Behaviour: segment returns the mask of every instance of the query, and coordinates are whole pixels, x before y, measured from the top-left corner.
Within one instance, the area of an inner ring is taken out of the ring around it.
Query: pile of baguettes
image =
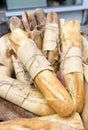
[[[73,20],[65,22],[64,19],[60,19],[55,12],[50,12],[46,15],[42,9],[38,8],[34,12],[30,12],[24,11],[22,15],[22,20],[14,16],[10,18],[10,28],[11,32],[7,34],[0,38],[0,97],[1,97],[37,115],[37,117],[31,119],[23,118],[17,119],[2,123],[0,123],[0,130],[18,130],[22,129],[27,130],[38,130],[42,129],[47,130],[81,130],[88,129],[88,112],[87,108],[88,104],[87,100],[88,90],[88,46],[85,34],[80,31],[80,22],[76,20]]]

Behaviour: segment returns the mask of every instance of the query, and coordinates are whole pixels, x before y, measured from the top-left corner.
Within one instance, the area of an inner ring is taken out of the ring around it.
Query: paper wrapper
[[[70,47],[72,48],[69,48],[67,53],[62,53],[61,57],[61,61],[60,68],[62,73],[66,75],[67,74],[75,72],[83,73],[82,62],[82,57],[81,50],[79,48],[75,47]],[[70,66],[70,67],[67,66],[71,65]]]
[[[45,26],[45,31],[43,45],[43,51],[49,50],[50,52],[50,50],[53,51],[57,45],[58,41],[58,36],[59,34],[58,29],[59,31],[58,26],[57,24],[51,24],[53,23],[50,24]]]
[[[24,64],[29,72],[29,73],[33,79],[37,76],[36,75],[42,71],[47,69],[48,70],[53,70],[50,64],[39,50],[35,44],[31,39],[29,39],[29,43],[24,44],[23,46],[19,48],[18,53],[18,55],[20,59]],[[31,50],[32,51],[29,51],[29,47]]]
[[[62,28],[61,39],[62,45],[61,60],[60,69],[65,78],[69,92],[71,95],[74,105],[74,107],[75,111],[80,112],[78,113],[82,112],[83,107],[84,103],[84,82],[83,75],[82,60],[82,56],[81,52],[82,44],[80,32],[80,25],[79,21],[73,20],[66,22],[62,24]]]

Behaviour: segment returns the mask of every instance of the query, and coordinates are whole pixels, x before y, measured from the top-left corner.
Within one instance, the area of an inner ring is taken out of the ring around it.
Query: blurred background
[[[82,26],[82,30],[84,25],[85,25],[85,29],[88,30],[88,25],[87,27],[88,21],[88,0],[0,0],[0,25],[6,23],[11,16],[21,16],[21,15],[24,9],[25,10],[32,11],[37,8],[39,8],[39,7],[44,9],[45,13],[47,13],[51,11],[54,11],[58,13],[61,19],[62,18],[63,18],[67,20],[71,20],[74,19],[79,20]],[[3,27],[5,27],[4,25]]]

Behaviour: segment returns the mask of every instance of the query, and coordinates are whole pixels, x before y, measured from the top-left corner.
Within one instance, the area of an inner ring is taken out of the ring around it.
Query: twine
[[[31,61],[32,60],[32,61],[29,67],[29,73],[34,62],[35,62],[37,56],[38,57],[38,56],[43,56],[44,57],[42,54],[35,54],[27,60],[27,62],[25,63],[25,68],[28,62],[29,63],[29,61]],[[32,59],[33,59],[33,60]]]
[[[64,38],[70,41],[70,45],[66,52],[65,51],[63,59],[61,59],[60,64],[62,63],[62,65],[61,69],[64,70],[65,61],[70,58],[75,57],[77,57],[81,59],[82,61],[82,57],[78,56],[71,56],[67,57],[67,55],[71,49],[72,48],[73,48],[72,44],[72,40],[69,38]],[[61,55],[63,55],[63,52],[61,52]]]
[[[2,82],[5,84],[5,82],[7,83],[6,84],[10,86],[6,93],[5,98],[6,100],[10,89],[14,86],[14,83],[16,79],[14,79],[12,83],[10,83],[6,81],[1,81]]]

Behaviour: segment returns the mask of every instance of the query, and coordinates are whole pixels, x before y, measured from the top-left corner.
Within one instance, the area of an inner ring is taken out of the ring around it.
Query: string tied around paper
[[[35,26],[35,28],[31,32],[36,33],[36,35],[41,35],[41,37],[45,27],[45,25],[41,24]],[[38,29],[38,27],[43,27],[41,29]],[[37,32],[37,33],[36,32]]]
[[[32,79],[34,79],[37,74],[42,71],[47,69],[48,70],[54,71],[53,70],[53,68],[52,68],[50,63],[49,62],[44,56],[41,52],[37,47],[35,43],[33,42],[35,41],[29,40],[29,43],[26,43],[24,46],[20,47],[18,51],[18,55],[20,59],[25,66],[30,75],[31,75]]]
[[[61,70],[64,74],[68,74],[74,72],[78,72],[83,73],[82,62],[82,58],[81,49],[77,47],[73,47],[71,44],[70,46],[67,50],[66,52],[61,54],[60,64],[60,68]]]
[[[51,24],[47,24],[45,27],[45,31],[43,43],[43,51],[47,51],[48,50],[49,51],[53,51],[54,50],[57,45],[58,47],[59,39],[59,29],[58,24],[54,23],[49,23]]]

